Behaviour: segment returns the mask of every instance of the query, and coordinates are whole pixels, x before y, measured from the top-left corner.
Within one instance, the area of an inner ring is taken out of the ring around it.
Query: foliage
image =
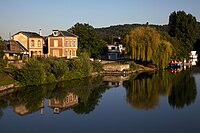
[[[124,38],[124,36],[128,33],[133,29],[139,27],[147,25],[145,24],[126,24],[122,25],[118,25],[102,28],[96,28],[95,30],[100,37],[105,41],[109,43],[112,43],[113,38],[119,37]],[[167,33],[168,29],[168,25],[149,25],[147,26],[154,27],[160,31],[166,31]]]
[[[15,79],[24,85],[35,85],[47,83],[51,83],[66,80],[76,79],[80,79],[84,77],[89,77],[94,69],[93,63],[90,60],[88,54],[84,52],[79,57],[79,58],[69,60],[65,58],[56,58],[52,57],[48,58],[30,59],[25,65],[22,69],[18,70],[14,73],[15,77]],[[41,81],[37,82],[37,81],[40,76],[41,76]],[[31,76],[27,75],[31,74]],[[33,72],[36,71],[35,73]]]
[[[42,65],[38,60],[33,58],[32,60],[32,58],[28,60],[22,68],[23,69],[21,69],[16,72],[15,79],[18,81],[23,85],[39,85],[45,83],[45,70]]]
[[[166,32],[161,32],[161,37],[164,41],[165,40],[169,41],[172,45],[173,52],[172,53],[171,58],[177,60],[183,60],[184,56],[184,53],[181,51],[184,51],[184,49],[181,45],[181,43],[177,38],[173,37],[172,37]]]
[[[69,31],[79,36],[79,47],[78,52],[79,54],[83,52],[84,51],[85,51],[93,58],[100,58],[100,56],[104,53],[106,45],[106,42],[105,42],[101,39],[100,38],[92,26],[88,24],[84,24],[78,23],[73,26],[73,27],[69,29]]]
[[[100,73],[103,69],[102,64],[98,61],[94,61],[92,62],[91,63],[92,66],[91,69],[92,72],[96,72]]]
[[[193,46],[196,40],[197,36],[197,22],[195,17],[190,14],[186,14],[184,11],[180,11],[176,12],[174,10],[174,12],[170,14],[169,19],[169,35],[176,38],[180,41],[181,45],[182,46],[179,46],[181,51],[184,55],[184,57],[187,57],[190,51],[193,50]]]
[[[171,43],[162,39],[161,40],[160,34],[156,29],[148,26],[144,26],[146,27],[138,27],[132,30],[126,35],[125,40],[127,47],[126,45],[129,54],[130,54],[133,59],[138,60],[146,61],[151,62],[159,67],[166,67],[171,57],[172,51]]]

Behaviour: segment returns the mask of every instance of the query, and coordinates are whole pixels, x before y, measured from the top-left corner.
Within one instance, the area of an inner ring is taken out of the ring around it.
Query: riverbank
[[[113,76],[118,76],[129,75],[143,73],[141,72],[155,71],[155,69],[148,67],[146,67],[142,65],[137,64],[137,66],[134,70],[131,68],[127,66],[127,64],[123,65],[125,64],[119,64],[117,65],[112,63],[112,64],[107,64],[107,68],[109,69],[104,69],[100,72],[93,72],[89,75],[87,76],[89,77],[100,76],[98,75],[103,76],[108,76],[106,75]],[[7,73],[2,73],[0,79],[1,77],[0,91],[3,91],[8,90],[14,87],[18,87],[23,85],[19,85],[19,82],[15,80],[11,76],[7,75],[5,74]],[[79,79],[81,78],[75,77],[72,79]],[[110,69],[108,66],[109,65],[111,66]],[[55,82],[60,82],[56,80],[55,80]],[[125,68],[123,69],[120,68]],[[71,78],[70,80],[72,80]],[[124,67],[125,66],[127,67]]]

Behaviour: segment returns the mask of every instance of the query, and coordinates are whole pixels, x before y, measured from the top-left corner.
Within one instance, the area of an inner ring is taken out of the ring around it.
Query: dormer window
[[[53,36],[58,36],[59,34],[58,30],[53,30]]]

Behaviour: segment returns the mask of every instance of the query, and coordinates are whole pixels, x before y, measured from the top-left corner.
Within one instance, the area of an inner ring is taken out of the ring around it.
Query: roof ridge
[[[61,30],[57,30],[61,33],[59,34],[62,34],[63,37],[65,35],[61,32],[64,32]]]

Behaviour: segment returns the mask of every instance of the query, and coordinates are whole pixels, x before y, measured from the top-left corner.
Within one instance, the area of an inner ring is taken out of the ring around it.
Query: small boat
[[[184,64],[180,61],[178,61],[174,60],[176,61],[172,61],[169,63],[169,67],[173,67],[177,68],[182,66]]]

